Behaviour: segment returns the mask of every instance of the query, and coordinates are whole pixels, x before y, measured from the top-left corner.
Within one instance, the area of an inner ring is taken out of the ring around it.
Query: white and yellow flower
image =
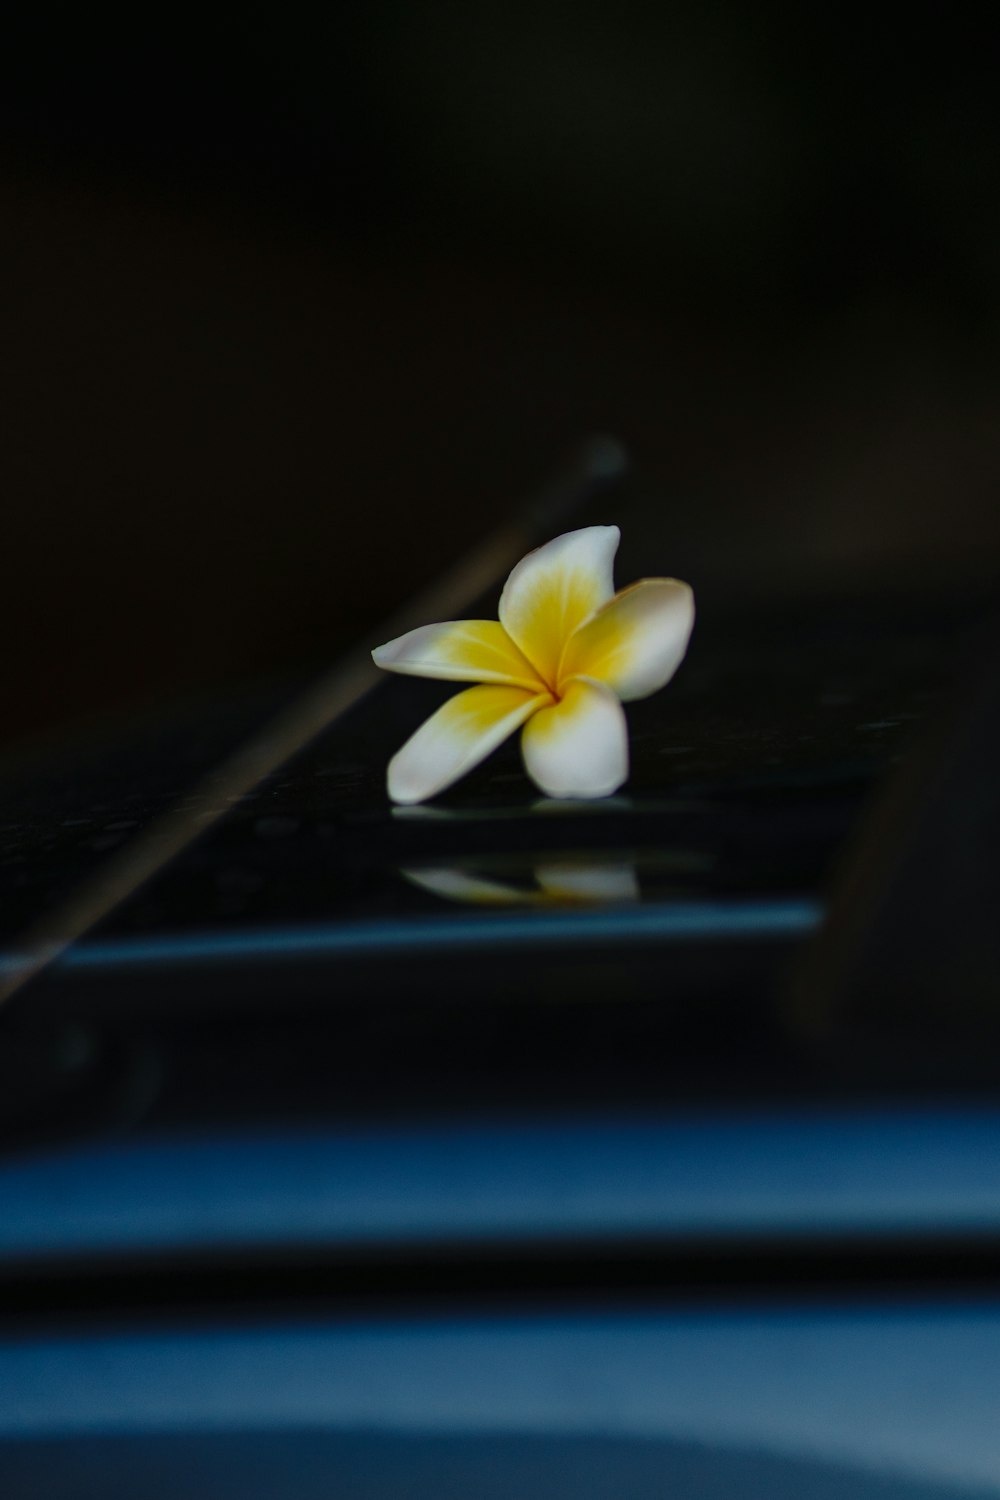
[[[669,682],[683,658],[694,621],[693,592],[687,584],[670,578],[643,579],[615,595],[612,568],[620,537],[617,526],[593,526],[562,535],[527,555],[512,571],[501,594],[498,621],[460,621],[420,627],[373,651],[377,666],[398,673],[477,684],[445,702],[410,738],[388,764],[388,792],[395,803],[419,803],[448,788],[523,725],[521,748],[526,771],[539,788],[551,797],[595,798],[612,794],[627,780],[629,765],[627,730],[622,703],[648,696]]]

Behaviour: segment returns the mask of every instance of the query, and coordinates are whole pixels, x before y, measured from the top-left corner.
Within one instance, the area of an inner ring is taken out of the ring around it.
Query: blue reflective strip
[[[900,1111],[887,1109],[633,1116],[520,1117],[399,1126],[205,1133],[39,1151],[0,1162],[0,1262],[28,1257],[280,1245],[335,1247],[648,1235],[693,1239],[759,1236],[1000,1234],[1000,1109]]]
[[[65,971],[154,966],[180,966],[246,960],[292,960],[323,956],[360,957],[441,951],[463,951],[488,944],[498,947],[549,947],[575,943],[620,945],[636,942],[666,942],[794,939],[807,937],[822,922],[823,908],[816,900],[778,900],[687,902],[606,910],[492,915],[488,917],[467,915],[425,916],[403,920],[182,933],[160,938],[121,938],[83,943],[67,951],[58,961],[55,969]],[[14,954],[0,956],[0,973],[15,973],[20,962]]]
[[[0,1441],[0,1470],[9,1496],[239,1495],[244,1500],[275,1496],[556,1496],[850,1496],[854,1500],[995,1500],[1000,1469],[1000,1310],[995,1299],[953,1301],[927,1297],[906,1306],[839,1301],[827,1307],[596,1310],[588,1314],[502,1311],[491,1317],[334,1318],[317,1312],[311,1322],[242,1318],[241,1326],[175,1315],[174,1326],[0,1338],[0,1439],[61,1438],[23,1456]],[[620,1445],[659,1442],[634,1475]],[[455,1444],[430,1465],[419,1439]],[[231,1443],[213,1463],[205,1438],[214,1433]],[[133,1437],[131,1449],[103,1448],[98,1436]],[[155,1434],[172,1435],[174,1448],[156,1447]]]

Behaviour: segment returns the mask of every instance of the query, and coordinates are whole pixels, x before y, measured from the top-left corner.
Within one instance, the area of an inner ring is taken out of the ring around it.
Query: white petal
[[[485,685],[466,689],[444,703],[409,739],[389,763],[388,771],[388,793],[394,802],[417,803],[437,794],[479,763],[535,712],[550,701],[548,694],[537,694],[518,687]]]
[[[564,900],[591,903],[623,903],[636,901],[641,897],[634,866],[631,862],[612,863],[582,859],[576,862],[549,862],[536,868],[536,877],[540,886],[552,897]]]
[[[673,676],[685,654],[695,617],[693,592],[688,584],[672,579],[645,579],[622,591],[579,628],[567,644],[561,667],[563,677],[582,675],[604,682],[625,702],[645,697],[660,689]]]
[[[564,645],[574,630],[590,615],[613,597],[613,564],[620,537],[617,526],[596,526],[566,533],[527,555],[511,572],[502,593],[499,606],[499,618],[506,631],[548,685],[554,686]]]
[[[614,692],[602,683],[578,678],[569,684],[560,702],[537,712],[527,725],[521,741],[526,770],[541,790],[550,796],[589,798],[611,795],[627,778],[629,765],[627,731],[624,712]]]
[[[371,654],[378,667],[399,673],[446,680],[514,684],[539,692],[542,686],[530,664],[497,621],[457,621],[419,627],[375,649]]]
[[[410,882],[444,899],[478,905],[505,905],[530,903],[534,894],[502,882],[481,877],[453,867],[441,867],[419,869],[402,867],[400,873]]]

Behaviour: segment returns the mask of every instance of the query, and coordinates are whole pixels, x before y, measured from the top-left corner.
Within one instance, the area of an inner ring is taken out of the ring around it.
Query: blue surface
[[[896,1112],[884,1109],[861,1111],[540,1118],[245,1134],[229,1132],[46,1149],[0,1163],[0,1258],[99,1251],[296,1244],[349,1244],[651,1234],[702,1236],[1000,1232],[1000,1109]]]
[[[112,1500],[325,1500],[346,1495],[351,1500],[620,1500],[896,1500],[993,1500],[997,1489],[925,1478],[763,1450],[676,1440],[533,1433],[440,1435],[306,1430],[93,1436],[0,1443],[0,1492],[24,1500],[81,1500],[81,1496]]]
[[[67,950],[54,965],[54,972],[146,967],[169,968],[238,960],[292,960],[328,956],[364,958],[442,950],[461,952],[488,943],[539,948],[578,942],[618,945],[636,942],[668,943],[694,941],[768,940],[806,938],[822,920],[822,906],[812,900],[763,900],[697,901],[599,910],[528,913],[420,915],[418,919],[182,933],[158,938],[120,938],[83,942]],[[0,955],[0,974],[15,974],[21,962],[15,954]]]
[[[662,1440],[848,1466],[870,1475],[978,1485],[1000,1495],[1000,1305],[984,1302],[959,1306],[837,1307],[789,1311],[639,1312],[340,1322],[225,1327],[0,1341],[0,1437],[300,1431],[466,1437],[503,1436]]]

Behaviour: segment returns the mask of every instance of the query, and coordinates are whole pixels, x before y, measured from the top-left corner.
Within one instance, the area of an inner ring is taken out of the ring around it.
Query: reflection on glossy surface
[[[485,906],[557,906],[633,904],[647,897],[668,895],[680,877],[710,870],[714,856],[699,850],[668,850],[664,851],[632,851],[535,853],[531,855],[486,856],[443,863],[400,866],[400,873],[409,882],[446,900]]]
[[[536,883],[534,887],[499,880],[456,866],[431,866],[420,869],[402,867],[400,873],[410,882],[447,900],[479,905],[535,905],[620,904],[640,900],[640,891],[634,863],[611,860],[565,857],[536,864],[530,873]]]
[[[563,850],[556,852],[537,852],[526,855],[483,855],[442,864],[435,862],[400,865],[399,873],[413,885],[449,901],[461,901],[472,906],[614,906],[675,895],[679,880],[711,872],[716,856],[703,849],[637,849],[583,850]]]

